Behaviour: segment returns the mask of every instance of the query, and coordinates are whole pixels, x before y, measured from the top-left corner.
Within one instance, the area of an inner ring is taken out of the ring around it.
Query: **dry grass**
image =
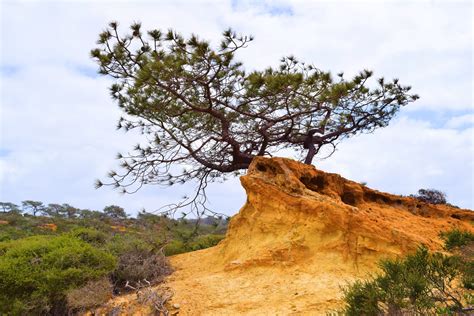
[[[67,294],[67,303],[69,308],[74,311],[83,311],[88,309],[97,307],[105,303],[112,297],[112,293],[113,287],[111,283],[108,278],[103,278],[93,281],[89,281],[87,284],[80,288],[70,290]]]

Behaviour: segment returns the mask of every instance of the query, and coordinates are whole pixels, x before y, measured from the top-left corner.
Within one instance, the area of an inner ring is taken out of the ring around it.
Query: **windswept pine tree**
[[[193,210],[205,209],[205,189],[209,181],[225,178],[226,174],[234,174],[246,169],[254,157],[274,154],[284,147],[303,153],[305,164],[311,164],[315,156],[326,146],[334,151],[339,140],[361,133],[369,133],[388,124],[400,107],[416,100],[419,96],[409,93],[411,87],[400,85],[398,78],[387,82],[383,77],[369,84],[373,71],[365,70],[347,80],[341,72],[335,78],[330,73],[299,61],[293,56],[283,58],[279,67],[261,70],[247,71],[242,63],[235,59],[236,54],[254,39],[249,36],[241,36],[230,30],[225,31],[219,47],[215,48],[194,34],[186,38],[172,30],[165,33],[154,29],[143,34],[140,23],[131,25],[131,34],[120,35],[117,22],[112,22],[106,30],[100,34],[97,48],[90,52],[100,68],[100,73],[116,80],[110,88],[111,95],[125,114],[118,122],[118,127],[127,131],[137,129],[145,136],[146,145],[137,145],[132,153],[118,156],[123,172],[110,172],[111,183],[107,183],[128,192],[134,192],[145,184],[171,185],[197,179],[198,185],[194,196],[176,206],[190,206]]]

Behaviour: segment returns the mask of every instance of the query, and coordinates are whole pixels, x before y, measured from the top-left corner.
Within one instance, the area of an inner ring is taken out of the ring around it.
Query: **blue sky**
[[[175,29],[183,34],[195,33],[217,45],[221,32],[229,26],[241,33],[254,35],[255,41],[238,56],[250,70],[277,65],[280,58],[291,54],[322,69],[334,72],[344,71],[347,77],[365,68],[374,70],[375,76],[396,77],[403,83],[410,84],[422,99],[402,109],[390,126],[369,135],[362,135],[343,142],[331,158],[314,162],[317,168],[338,173],[353,180],[366,182],[375,189],[398,194],[411,194],[422,188],[435,188],[446,192],[451,203],[474,209],[473,192],[474,124],[472,61],[472,2],[434,1],[309,1],[113,1],[1,1],[0,110],[0,201],[20,202],[27,199],[41,200],[46,203],[68,203],[83,208],[99,209],[108,204],[120,204],[132,214],[143,208],[152,211],[190,192],[192,186],[176,186],[166,189],[148,187],[133,195],[122,195],[108,188],[95,190],[92,183],[117,165],[115,153],[129,149],[139,140],[139,135],[118,133],[114,128],[121,113],[109,97],[108,87],[112,81],[96,74],[96,66],[88,56],[99,34],[111,20],[117,20],[125,28],[134,21],[142,21],[144,28]],[[209,193],[212,208],[230,215],[236,213],[246,200],[237,178],[211,187]]]

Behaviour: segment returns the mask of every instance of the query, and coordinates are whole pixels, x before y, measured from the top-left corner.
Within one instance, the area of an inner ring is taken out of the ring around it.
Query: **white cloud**
[[[446,127],[451,128],[462,128],[467,126],[472,127],[474,124],[474,114],[465,114],[467,115],[455,116],[449,119],[446,123]]]
[[[329,159],[315,163],[317,168],[338,173],[350,179],[367,182],[369,187],[392,193],[408,195],[415,193],[422,188],[433,188],[446,192],[451,203],[470,208],[474,206],[473,194],[474,172],[473,156],[474,152],[473,136],[474,128],[460,130],[452,128],[434,128],[427,121],[414,120],[404,116],[392,123],[389,127],[381,129],[370,135],[360,135],[341,144],[338,151]]]
[[[83,1],[61,2],[2,2],[1,23],[1,94],[0,199],[18,202],[24,199],[38,199],[47,202],[67,202],[82,207],[97,208],[114,203],[124,205],[130,212],[143,208],[152,209],[173,201],[191,190],[191,186],[173,187],[163,191],[151,186],[132,196],[121,196],[108,189],[94,190],[91,183],[116,165],[115,152],[128,150],[138,137],[117,132],[114,128],[120,112],[110,99],[107,87],[111,82],[106,78],[90,76],[96,67],[89,57],[89,50],[94,47],[98,33],[112,20],[118,20],[125,30],[132,21],[142,21],[144,28],[173,28],[184,34],[195,33],[217,45],[222,31],[230,26],[239,32],[255,35],[255,40],[239,57],[251,69],[276,65],[282,56],[292,54],[323,69],[335,72],[344,70],[348,76],[366,67],[375,70],[376,76],[399,77],[402,83],[410,84],[423,98],[403,110],[404,116],[388,128],[344,142],[333,157],[317,165],[387,191],[408,194],[422,187],[433,187],[445,190],[455,204],[472,208],[472,157],[472,4],[456,2],[387,2],[269,1],[262,5],[254,2],[196,1],[129,2],[122,1],[89,2]],[[208,193],[216,210],[233,213],[243,204],[245,194],[235,179],[220,185],[213,185]],[[441,128],[429,123],[430,116],[419,117],[420,110],[446,116]]]

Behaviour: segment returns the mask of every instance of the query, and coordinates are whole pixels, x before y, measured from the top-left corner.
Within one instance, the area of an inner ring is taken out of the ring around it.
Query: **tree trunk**
[[[308,149],[308,152],[306,157],[304,161],[305,164],[311,164],[314,157],[317,151],[316,152],[316,148],[314,144],[314,139],[313,134],[314,136],[314,131],[312,130],[310,130],[304,140],[303,144],[303,148]]]
[[[308,144],[308,152],[306,157],[304,163],[309,165],[312,164],[312,161],[316,153],[316,148],[314,144],[313,143],[309,143],[311,144]]]

